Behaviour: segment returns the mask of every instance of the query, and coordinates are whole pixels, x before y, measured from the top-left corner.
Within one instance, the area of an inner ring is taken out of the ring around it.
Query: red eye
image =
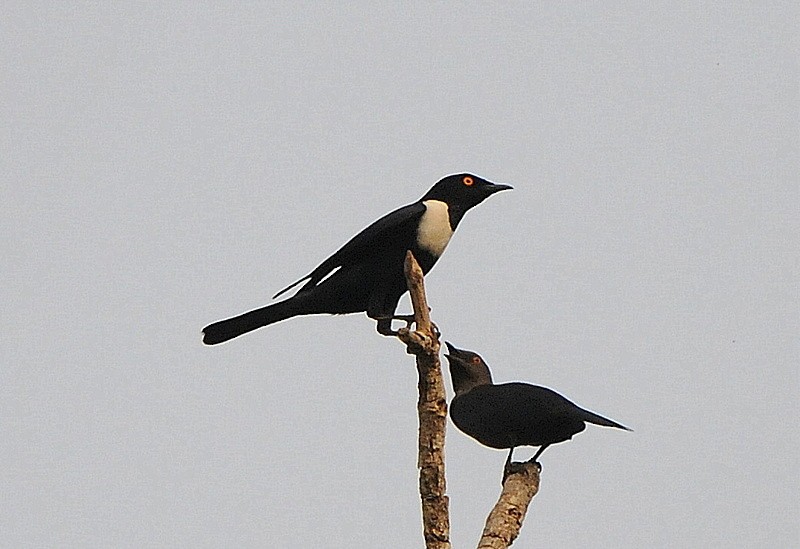
[[[473,178],[468,176],[465,176],[462,181],[463,181],[463,184],[467,186],[472,186],[474,182]]]
[[[480,364],[480,358],[476,356],[471,359],[472,363],[478,365],[476,364]]]

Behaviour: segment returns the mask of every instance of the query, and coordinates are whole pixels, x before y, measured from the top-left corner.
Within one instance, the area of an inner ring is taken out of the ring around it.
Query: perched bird
[[[488,366],[479,355],[471,351],[461,350],[446,342],[449,354],[445,355],[448,360],[455,395],[450,404],[450,416],[458,429],[488,447],[499,449],[510,449],[506,463],[506,472],[510,466],[514,449],[518,446],[540,446],[538,450],[530,461],[535,462],[549,445],[569,440],[574,435],[584,430],[585,422],[631,431],[627,427],[579,407],[559,394],[547,388],[519,382],[494,385]]]
[[[446,176],[433,186],[420,200],[391,212],[364,229],[307,275],[276,294],[275,299],[304,281],[305,283],[295,295],[283,301],[211,324],[203,329],[205,344],[212,345],[221,343],[256,329],[294,316],[324,313],[337,314],[364,312],[371,318],[377,320],[377,331],[384,335],[393,335],[391,324],[394,315],[399,299],[407,290],[403,267],[407,250],[411,250],[425,274],[431,269],[443,252],[465,212],[496,192],[513,188],[508,185],[494,184],[470,173]]]

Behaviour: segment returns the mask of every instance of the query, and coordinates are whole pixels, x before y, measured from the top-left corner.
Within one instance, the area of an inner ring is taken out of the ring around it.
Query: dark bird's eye
[[[473,178],[468,176],[465,176],[462,181],[463,181],[463,184],[467,186],[472,186],[474,182]]]

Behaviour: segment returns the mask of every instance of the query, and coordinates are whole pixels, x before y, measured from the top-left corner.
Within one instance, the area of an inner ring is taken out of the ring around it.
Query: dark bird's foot
[[[504,467],[502,482],[501,484],[504,485],[508,477],[514,474],[523,473],[529,473],[527,467],[531,464],[535,465],[540,473],[542,471],[542,467],[541,463],[533,460],[530,460],[526,462],[515,462],[507,463]]]
[[[518,462],[506,462],[503,472],[503,476],[501,484],[504,485],[508,477],[513,474],[519,473],[524,471],[524,463]]]
[[[388,336],[397,336],[399,332],[397,330],[393,330],[391,326],[393,320],[399,320],[407,323],[405,329],[410,329],[411,325],[414,323],[415,319],[414,315],[391,315],[389,316],[384,316],[374,317],[377,322],[377,330],[381,335]]]
[[[537,466],[539,472],[543,471],[542,470],[542,466],[541,462],[535,461],[537,460],[533,458],[527,462],[533,464]]]

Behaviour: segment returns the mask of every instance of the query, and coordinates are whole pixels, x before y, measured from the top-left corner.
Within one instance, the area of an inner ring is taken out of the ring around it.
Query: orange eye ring
[[[478,365],[476,364],[480,364],[480,358],[478,357],[473,357],[471,360],[472,363]]]
[[[463,184],[467,186],[472,186],[474,183],[473,177],[465,176],[462,181],[463,181]]]

